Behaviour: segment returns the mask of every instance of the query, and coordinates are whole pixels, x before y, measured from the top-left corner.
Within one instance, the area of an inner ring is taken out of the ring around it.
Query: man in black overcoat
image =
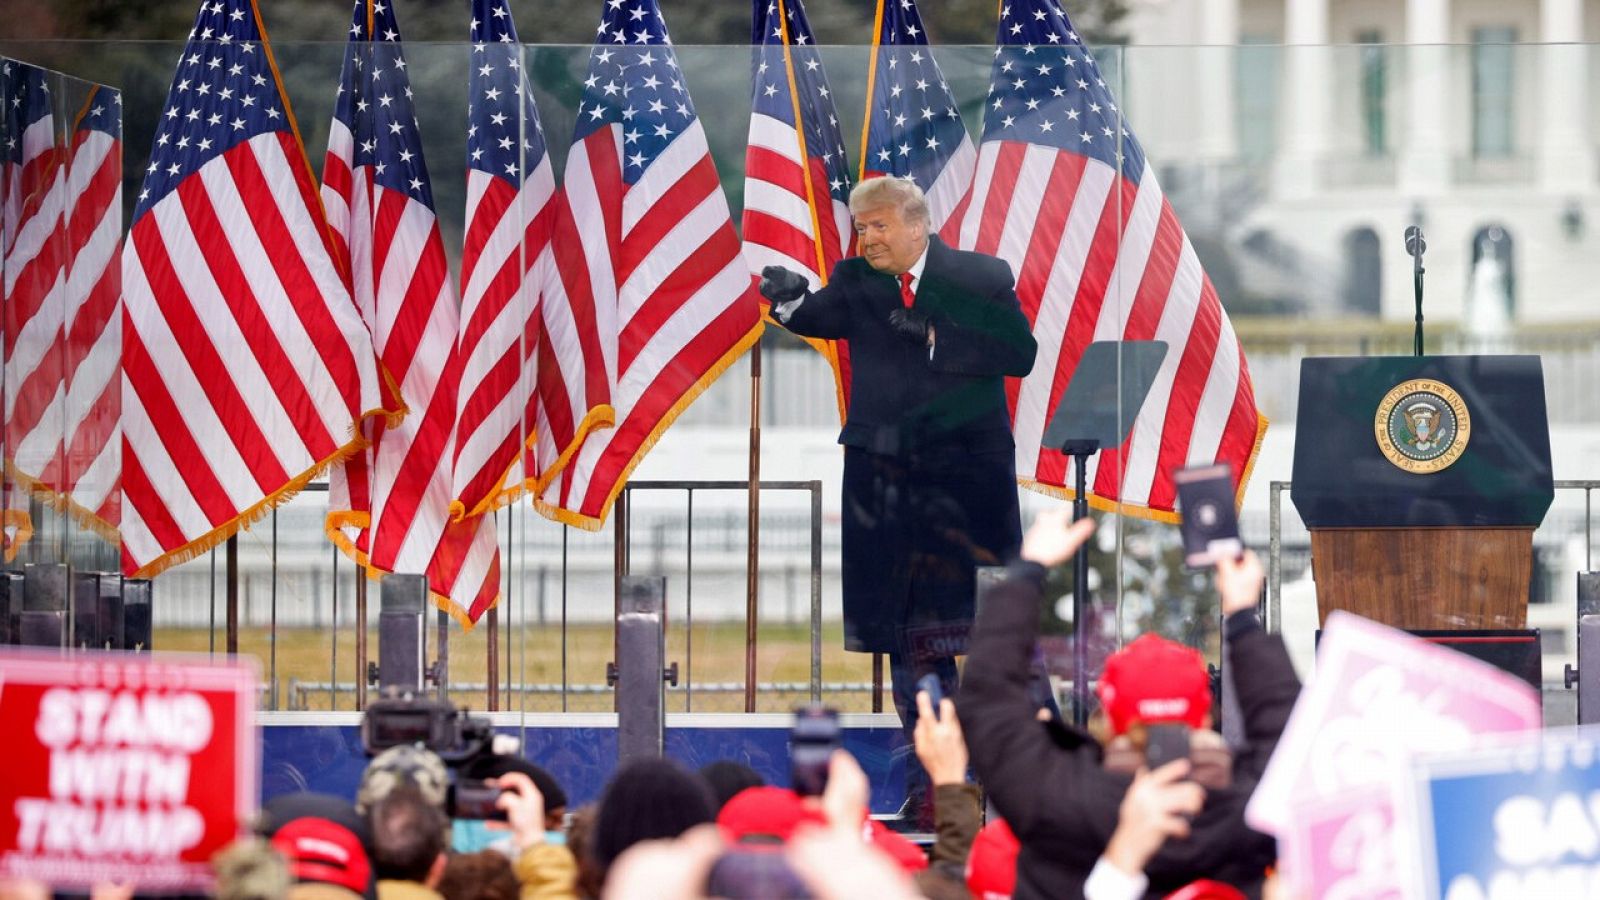
[[[924,674],[937,674],[947,695],[956,687],[955,655],[963,653],[974,610],[975,565],[1005,565],[1021,542],[1012,433],[1003,378],[1025,376],[1032,368],[1037,347],[1015,293],[1009,264],[992,256],[952,249],[930,233],[928,206],[920,189],[908,180],[887,177],[864,180],[849,197],[861,255],[836,264],[824,288],[811,292],[803,275],[774,266],[764,270],[761,288],[778,320],[797,335],[848,341],[850,365],[849,408],[839,441],[845,448],[842,501],[843,603],[846,650],[888,654],[894,701],[909,740],[917,713],[914,685]],[[926,785],[913,753],[907,780],[914,804],[925,796]]]

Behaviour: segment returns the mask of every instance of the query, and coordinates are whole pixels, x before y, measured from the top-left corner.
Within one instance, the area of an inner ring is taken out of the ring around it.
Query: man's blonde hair
[[[903,220],[909,223],[920,223],[927,227],[931,226],[929,209],[924,193],[912,180],[892,176],[881,176],[865,180],[857,184],[850,193],[848,203],[852,215],[858,215],[865,211],[889,207],[897,208]]]

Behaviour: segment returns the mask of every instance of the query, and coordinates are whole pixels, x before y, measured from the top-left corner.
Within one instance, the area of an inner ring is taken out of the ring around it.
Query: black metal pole
[[[1086,725],[1089,695],[1088,690],[1087,638],[1088,634],[1088,559],[1090,548],[1087,543],[1074,555],[1074,573],[1073,602],[1074,612],[1073,673],[1074,723],[1080,727]],[[1086,477],[1087,453],[1074,453],[1073,457],[1075,466],[1075,495],[1073,503],[1073,517],[1075,522],[1088,516]]]
[[[355,680],[356,690],[356,711],[364,711],[367,699],[368,677],[368,634],[367,597],[368,581],[365,569],[359,565],[355,565],[355,606],[356,674]]]
[[[760,454],[761,439],[760,424],[760,400],[762,369],[762,343],[758,340],[753,347],[750,356],[750,381],[751,385],[748,472],[749,483],[747,513],[746,646],[744,700],[744,712],[751,713],[756,710],[759,566]]]
[[[226,614],[226,639],[225,652],[230,656],[237,656],[239,640],[239,590],[237,534],[228,538],[225,544]]]
[[[1424,355],[1423,330],[1423,314],[1424,268],[1422,262],[1422,254],[1420,247],[1413,257],[1414,301],[1415,307],[1414,355],[1419,357]],[[1418,243],[1422,241],[1419,234]]]
[[[436,682],[438,699],[443,700],[448,700],[449,669],[449,645],[448,628],[450,621],[450,615],[440,608],[437,612],[437,673]]]

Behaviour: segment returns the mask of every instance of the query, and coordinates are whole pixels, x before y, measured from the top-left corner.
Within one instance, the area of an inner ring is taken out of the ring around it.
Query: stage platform
[[[262,800],[306,789],[353,798],[367,760],[359,739],[360,714],[351,712],[264,712],[259,715],[262,734],[263,771]],[[569,795],[569,810],[597,800],[617,764],[617,716],[612,713],[503,713],[485,714],[500,732],[521,737],[525,756],[550,771]],[[788,785],[788,742],[793,715],[785,713],[670,713],[666,715],[665,753],[694,770],[713,761],[729,759],[751,766],[770,784]],[[874,814],[894,813],[904,800],[905,762],[911,751],[894,714],[844,714],[840,714],[844,746],[860,762],[872,785],[870,811]]]

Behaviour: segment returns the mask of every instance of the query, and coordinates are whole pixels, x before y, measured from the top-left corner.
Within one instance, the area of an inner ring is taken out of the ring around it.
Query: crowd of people
[[[536,900],[540,898],[931,898],[1230,898],[1269,893],[1275,844],[1243,823],[1243,808],[1282,730],[1300,687],[1280,639],[1264,631],[1255,613],[1263,572],[1252,554],[1217,565],[1229,665],[1234,668],[1246,742],[1231,747],[1212,729],[1212,692],[1204,661],[1196,651],[1148,634],[1109,658],[1097,688],[1100,708],[1084,730],[1039,705],[1029,683],[1046,570],[1067,560],[1094,531],[1091,522],[1071,523],[1065,510],[1041,516],[1023,540],[1021,555],[982,603],[957,697],[916,696],[915,753],[930,781],[935,832],[926,849],[868,815],[869,779],[849,752],[834,750],[818,797],[771,785],[738,760],[718,761],[697,772],[666,758],[635,759],[619,767],[598,802],[572,811],[557,779],[520,755],[485,756],[453,774],[491,787],[503,821],[450,818],[452,773],[437,755],[415,744],[390,747],[370,761],[354,798],[305,793],[280,796],[264,805],[249,839],[238,842],[214,860],[220,900]],[[1179,725],[1188,749],[1156,768],[1146,764],[1153,734]],[[99,900],[127,900],[129,888],[97,890]],[[25,897],[25,886],[9,885],[0,894]]]

